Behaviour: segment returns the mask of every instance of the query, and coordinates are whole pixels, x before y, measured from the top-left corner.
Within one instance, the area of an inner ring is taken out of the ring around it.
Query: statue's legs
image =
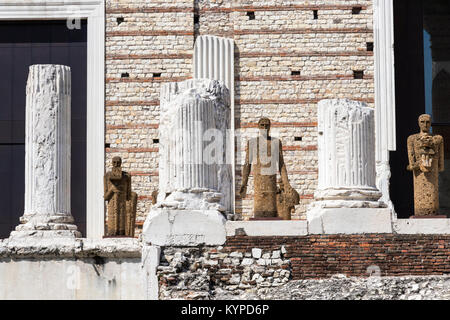
[[[137,194],[133,191],[131,194],[131,198],[128,202],[127,200],[126,217],[126,226],[125,235],[130,237],[134,237],[135,231],[135,225],[137,206]]]
[[[417,171],[414,175],[414,206],[415,210],[414,214],[417,216],[434,216],[439,214],[439,203],[438,180],[438,170],[437,169],[430,172],[425,173]]]

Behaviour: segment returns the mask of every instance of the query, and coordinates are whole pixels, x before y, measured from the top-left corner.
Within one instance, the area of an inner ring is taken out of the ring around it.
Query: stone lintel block
[[[226,237],[225,225],[226,220],[221,212],[213,210],[179,210],[157,209],[152,209],[144,224],[143,231],[143,237],[144,243],[156,246],[186,246],[209,245],[221,245],[225,243]]]
[[[298,221],[228,221],[226,225],[227,236],[233,236],[237,235],[244,234],[248,236],[303,236],[307,235],[307,220],[300,220]]]
[[[393,226],[394,232],[398,234],[440,234],[445,235],[450,234],[450,219],[399,219],[393,222]]]
[[[375,233],[384,234],[393,232],[392,228],[391,209],[375,208],[336,208],[332,209],[322,208],[317,208],[312,211],[308,212],[308,234],[354,234]]]

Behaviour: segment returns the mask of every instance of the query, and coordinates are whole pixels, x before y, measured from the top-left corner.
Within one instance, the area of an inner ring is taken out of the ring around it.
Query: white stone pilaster
[[[389,183],[391,176],[389,160],[389,151],[396,151],[396,132],[395,75],[394,52],[394,11],[393,0],[374,0],[374,45],[375,67],[374,78],[375,76],[375,119],[376,127],[375,131],[376,139],[376,160],[377,186],[382,193],[382,200],[393,210],[393,205],[390,199],[389,188]]]
[[[232,165],[232,185],[235,185],[235,154],[234,141],[235,123],[234,119],[235,113],[234,101],[235,97],[234,92],[234,43],[233,39],[207,35],[197,37],[194,48],[193,69],[194,79],[204,79],[219,80],[223,82],[229,91],[230,97],[230,109],[231,113],[230,132],[230,136],[226,138],[230,140],[230,145],[227,151],[228,162]],[[224,201],[225,208],[229,212],[234,212],[234,188],[232,188],[230,197]]]
[[[21,224],[11,233],[11,237],[34,235],[49,236],[80,236],[70,211],[71,206],[70,199],[71,141],[71,73],[69,67],[58,65],[31,65],[26,90],[26,117],[25,168],[25,211],[21,219]]]

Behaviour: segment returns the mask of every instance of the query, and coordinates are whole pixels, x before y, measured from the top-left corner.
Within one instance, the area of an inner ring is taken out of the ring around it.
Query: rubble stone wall
[[[381,299],[390,295],[399,300],[403,291],[404,299],[417,294],[427,295],[427,291],[414,290],[416,282],[422,283],[427,280],[407,280],[412,277],[434,276],[439,277],[448,276],[443,280],[446,284],[445,295],[449,295],[450,253],[450,236],[373,234],[364,235],[307,236],[303,237],[253,237],[241,236],[229,237],[222,247],[198,247],[194,248],[166,247],[161,249],[161,263],[157,270],[160,299],[188,299],[275,298],[279,292],[281,298],[340,298],[372,298]],[[335,281],[337,275],[358,278],[375,277],[381,279],[388,277],[396,277],[390,280],[377,280],[375,287],[380,286],[380,293],[367,291],[367,280],[350,280],[346,285]],[[316,289],[307,290],[307,284],[315,284]],[[428,282],[419,288],[432,289]],[[353,293],[344,291],[352,287]],[[329,285],[326,292],[320,291]],[[333,286],[337,291],[332,296]]]
[[[255,132],[255,124],[260,116],[268,116],[273,122],[273,135],[281,137],[285,150],[284,156],[293,187],[300,193],[301,200],[293,219],[303,219],[317,184],[317,102],[326,98],[347,98],[366,102],[374,107],[374,61],[371,46],[373,42],[373,0],[258,1],[242,0],[136,0],[130,1],[106,0],[106,165],[109,169],[112,156],[122,156],[124,169],[132,174],[133,188],[139,193],[138,221],[143,221],[150,208],[152,191],[158,187],[159,94],[161,83],[179,81],[192,77],[192,59],[194,42],[197,36],[210,34],[232,38],[235,42],[235,91],[236,127],[241,135],[238,141],[236,157],[236,188],[240,185],[245,141]],[[252,200],[252,183],[250,178],[249,194],[246,199],[236,199],[237,219],[247,219],[251,216]],[[363,75],[355,76],[354,71],[364,71]]]

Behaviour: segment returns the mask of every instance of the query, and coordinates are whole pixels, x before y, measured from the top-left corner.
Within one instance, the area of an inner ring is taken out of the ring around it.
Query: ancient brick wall
[[[220,247],[176,248],[162,248],[161,263],[158,272],[161,299],[176,298],[209,298],[226,294],[241,296],[249,289],[277,288],[293,280],[316,279],[323,279],[338,275],[345,275],[350,277],[389,276],[407,276],[444,275],[450,273],[450,236],[410,235],[391,235],[374,234],[364,235],[307,236],[303,237],[251,237],[243,236],[229,237],[225,245]]]
[[[106,55],[107,59],[106,112],[106,137],[107,167],[112,156],[119,155],[124,158],[124,168],[133,174],[133,187],[139,195],[138,217],[142,222],[150,207],[152,190],[158,187],[158,148],[159,92],[161,83],[169,81],[181,81],[192,76],[192,50],[196,36],[210,34],[232,38],[235,42],[236,127],[239,131],[236,159],[236,181],[239,188],[245,142],[255,131],[255,123],[263,115],[273,119],[272,133],[282,139],[285,150],[284,155],[292,186],[300,193],[301,201],[293,218],[302,218],[315,190],[317,178],[316,103],[323,98],[348,98],[364,101],[374,106],[373,54],[371,46],[373,42],[373,9],[371,0],[280,1],[220,0],[161,1],[136,0],[130,1],[108,0],[106,10]],[[237,199],[237,219],[246,219],[251,216],[252,198],[252,179],[250,179],[247,199]],[[364,71],[362,76],[354,71]]]

